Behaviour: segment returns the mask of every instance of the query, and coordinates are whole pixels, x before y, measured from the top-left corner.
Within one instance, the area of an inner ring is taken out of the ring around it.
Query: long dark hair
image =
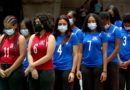
[[[90,32],[91,31],[88,27],[88,21],[89,17],[94,17],[96,21],[97,26],[96,31],[99,32],[105,31],[104,25],[103,24],[99,16],[93,13],[90,13],[90,14],[86,16],[84,23],[82,28],[83,32]]]
[[[111,6],[107,7],[106,11],[112,10],[114,14],[114,17],[112,17],[112,16],[109,12],[110,16],[110,20],[112,24],[113,23],[114,25],[115,21],[120,20],[121,20],[121,17],[119,11],[117,7],[113,5],[109,5]]]
[[[65,34],[65,36],[66,36],[62,42],[62,45],[66,43],[69,39],[71,35],[72,31],[69,21],[68,17],[66,15],[63,15],[59,16],[56,20],[54,30],[54,32],[53,32],[56,39],[58,39],[56,38],[60,35],[60,31],[58,29],[57,31],[58,25],[59,20],[64,19],[67,23],[68,29]]]
[[[15,32],[14,39],[15,39],[13,43],[14,45],[13,46],[14,56],[17,56],[19,54],[17,53],[18,49],[17,51],[18,47],[17,43],[19,35],[18,28],[18,22],[16,17],[12,15],[8,15],[10,16],[6,16],[3,23],[5,24],[6,23],[10,24],[14,26],[15,24],[17,26]],[[2,40],[1,39],[0,47],[0,51],[2,47],[6,38],[9,36],[5,34],[4,35],[4,36]]]
[[[130,13],[126,13],[128,14],[125,14],[123,19],[122,26],[124,29],[124,23],[130,23]]]
[[[35,16],[33,20],[33,25],[35,26],[36,25],[35,20],[38,19],[39,19],[41,23],[44,27],[44,29],[47,33],[48,32],[52,33],[53,32],[53,28],[52,30],[53,26],[52,28],[53,21],[51,17],[51,15],[45,14],[39,14]]]
[[[22,24],[23,22],[26,26],[26,27],[29,31],[29,32],[31,35],[34,34],[34,30],[32,22],[29,18],[26,18],[22,20]]]

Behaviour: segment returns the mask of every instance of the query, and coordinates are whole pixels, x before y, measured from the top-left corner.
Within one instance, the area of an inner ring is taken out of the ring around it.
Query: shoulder
[[[25,43],[26,41],[25,37],[21,35],[19,35],[18,40],[19,43]]]
[[[23,35],[19,35],[18,39],[21,40],[25,40],[24,36]]]
[[[35,34],[33,34],[30,36],[30,40],[32,40],[35,36]]]
[[[55,39],[54,35],[50,34],[48,38],[48,40],[55,40]]]

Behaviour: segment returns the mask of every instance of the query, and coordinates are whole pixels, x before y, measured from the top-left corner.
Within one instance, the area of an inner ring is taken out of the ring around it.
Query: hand
[[[7,77],[6,76],[4,72],[4,70],[0,69],[0,76],[3,78]]]
[[[120,68],[125,69],[127,69],[128,65],[127,62],[121,62],[120,64]]]
[[[76,75],[79,80],[82,80],[82,75],[81,71],[77,71]]]
[[[29,74],[30,70],[29,72],[29,68],[28,66],[24,72],[24,75],[25,77]]]
[[[4,71],[4,72],[7,78],[8,77],[9,77],[13,71],[11,71],[13,70],[9,68]]]
[[[29,63],[29,71],[34,71],[32,70],[36,68],[34,66],[32,62],[30,65]]]
[[[74,81],[74,73],[72,72],[70,72],[68,79],[69,84],[70,83]]]
[[[106,81],[107,77],[107,72],[102,72],[101,75],[100,79],[102,83],[103,82]]]
[[[32,73],[31,71],[32,77],[32,78],[37,80],[39,76],[38,73],[39,72],[35,69],[33,69]]]

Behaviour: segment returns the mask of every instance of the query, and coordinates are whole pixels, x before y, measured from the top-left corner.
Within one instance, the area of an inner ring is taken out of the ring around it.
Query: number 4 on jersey
[[[61,56],[62,50],[62,45],[60,45],[57,51]]]

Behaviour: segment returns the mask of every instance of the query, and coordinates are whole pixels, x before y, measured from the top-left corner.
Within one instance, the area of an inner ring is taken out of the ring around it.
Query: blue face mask
[[[13,29],[5,29],[4,32],[9,36],[13,35],[15,32]]]
[[[24,37],[25,35],[25,37],[29,35],[29,30],[27,29],[21,29],[20,32]]]

